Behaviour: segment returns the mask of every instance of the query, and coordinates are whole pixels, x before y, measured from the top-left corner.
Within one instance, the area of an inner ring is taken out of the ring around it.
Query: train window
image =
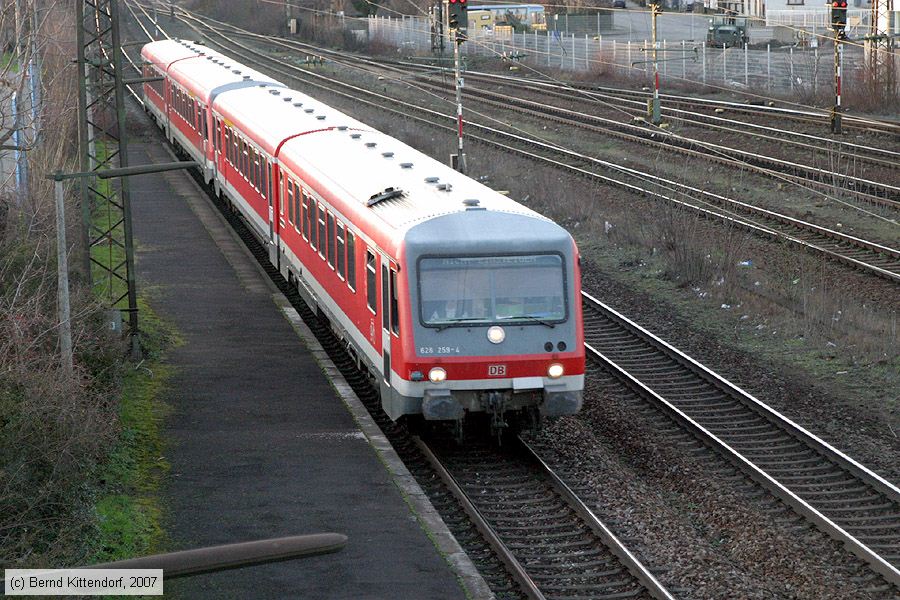
[[[294,198],[293,191],[294,193],[293,182],[290,180],[288,180],[287,187],[287,191],[288,217],[289,222],[294,223]]]
[[[327,261],[330,267],[334,268],[335,258],[335,234],[334,217],[330,212],[327,215]]]
[[[232,153],[232,163],[239,171],[239,139],[236,134],[234,130],[232,130],[232,140],[233,144]]]
[[[389,287],[388,266],[386,261],[383,261],[381,268],[382,294],[382,324],[385,331],[389,330],[390,324],[390,311],[388,310],[389,302]]]
[[[310,233],[310,243],[313,249],[316,249],[317,245],[316,233],[317,229],[317,205],[313,198],[308,198],[309,207],[308,216],[308,220],[310,228],[309,235]]]
[[[249,179],[251,183],[254,188],[258,188],[258,166],[257,153],[255,149],[251,146],[248,150],[249,165],[250,169],[249,175]]]
[[[375,255],[369,250],[366,251],[366,282],[367,302],[369,309],[373,312],[377,312],[376,305],[377,301],[376,278]]]
[[[305,192],[303,192],[303,199],[301,207],[302,213],[302,232],[304,239],[309,239],[309,198]]]
[[[345,276],[345,230],[343,224],[337,221],[336,228],[336,249],[337,255],[336,259],[338,276],[343,279]]]
[[[260,154],[260,161],[261,183],[262,181],[261,190],[261,194],[264,199],[270,197],[267,194],[268,183],[267,170],[267,162],[265,159],[264,155]]]
[[[245,178],[249,179],[249,159],[248,148],[247,144],[245,140],[241,139],[241,159],[242,165],[241,172]]]
[[[356,288],[356,280],[355,276],[356,270],[355,241],[355,235],[348,229],[346,232],[347,256],[347,281],[349,288],[355,292]]]
[[[325,220],[325,209],[323,205],[318,205],[318,231],[317,236],[319,252],[320,255],[324,260],[326,251],[325,246],[327,242]]]
[[[394,334],[399,335],[399,307],[397,285],[397,271],[391,268],[390,275],[390,316],[391,330]]]

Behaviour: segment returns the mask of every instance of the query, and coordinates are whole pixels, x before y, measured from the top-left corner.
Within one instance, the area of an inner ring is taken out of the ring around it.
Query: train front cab
[[[500,419],[518,413],[530,419],[573,414],[581,409],[585,362],[581,322],[580,277],[576,247],[570,235],[555,223],[528,215],[476,209],[433,218],[408,230],[404,244],[403,257],[411,334],[406,339],[402,362],[395,361],[391,387],[382,390],[384,407],[392,418],[419,413],[427,420],[458,420],[473,412],[488,412]]]

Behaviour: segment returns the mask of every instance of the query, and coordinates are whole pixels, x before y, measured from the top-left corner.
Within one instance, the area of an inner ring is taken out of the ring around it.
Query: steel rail
[[[596,515],[563,480],[539,455],[526,441],[519,437],[518,442],[528,454],[530,459],[541,468],[542,472],[551,482],[555,489],[569,504],[581,518],[644,586],[654,597],[660,600],[674,600],[673,596],[658,580],[653,574]]]
[[[526,570],[477,508],[452,475],[424,442],[418,437],[413,436],[413,440],[420,451],[444,483],[444,484],[461,505],[478,530],[507,568],[514,579],[522,588],[527,597],[536,600],[545,600],[545,596]]]
[[[843,544],[894,585],[900,585],[900,570],[821,511],[790,488],[790,484],[783,483],[705,426],[701,424],[644,381],[645,376],[633,373],[600,351],[587,340],[585,346],[590,356],[608,368],[642,397],[650,399],[683,426],[687,428],[707,445],[718,450],[745,473],[816,525],[823,531]],[[747,407],[821,456],[825,457],[900,507],[900,490],[896,486],[765,404],[723,377],[717,374],[584,291],[582,295],[589,305],[625,330],[643,340],[655,350],[661,352],[681,367]]]

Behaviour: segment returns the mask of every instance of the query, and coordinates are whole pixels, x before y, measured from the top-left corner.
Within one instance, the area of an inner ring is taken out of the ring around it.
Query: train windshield
[[[562,256],[555,254],[534,255],[424,258],[419,261],[419,282],[421,318],[424,325],[438,328],[484,324],[519,323],[552,325],[566,320],[565,281]]]

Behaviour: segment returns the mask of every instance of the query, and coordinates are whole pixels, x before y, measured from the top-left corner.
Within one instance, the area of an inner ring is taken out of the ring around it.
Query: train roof
[[[262,84],[274,87],[285,87],[280,82],[260,72],[240,64],[226,56],[209,48],[189,42],[177,40],[166,40],[145,44],[142,55],[152,61],[165,66],[168,74],[191,92],[210,103],[218,93],[232,89]]]
[[[341,203],[336,208],[359,222],[370,222],[396,242],[413,226],[435,218],[472,209],[504,212],[554,223],[547,218],[392,137],[367,125],[308,95],[266,77],[268,81],[227,91],[215,97],[212,106],[229,124],[237,127],[265,151],[302,177],[315,180],[319,188],[328,190],[330,202]],[[223,57],[244,74],[252,71],[203,46],[190,44],[190,49],[198,53],[198,58],[176,62],[178,72],[195,79],[198,89],[212,90],[222,83],[221,72],[226,70],[199,55]],[[151,51],[176,57],[185,46],[172,42],[153,42]]]

